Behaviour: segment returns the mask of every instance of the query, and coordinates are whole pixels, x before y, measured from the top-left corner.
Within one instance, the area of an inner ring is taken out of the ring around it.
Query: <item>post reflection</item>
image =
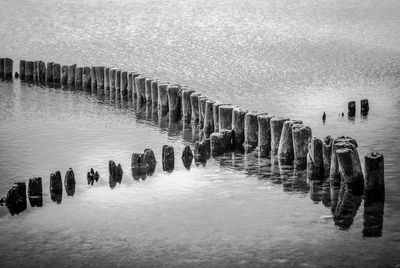
[[[361,195],[354,194],[350,191],[344,186],[342,185],[339,191],[338,199],[334,215],[334,219],[335,225],[339,227],[340,229],[345,230],[349,229],[353,223],[354,219],[361,204],[362,199]]]

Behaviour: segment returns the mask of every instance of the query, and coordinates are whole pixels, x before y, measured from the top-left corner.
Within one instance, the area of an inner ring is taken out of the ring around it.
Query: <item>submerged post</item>
[[[115,68],[111,68],[110,71],[109,75],[110,91],[110,97],[115,97],[115,85],[116,73],[117,69]]]
[[[210,139],[211,155],[213,156],[217,156],[223,154],[225,150],[225,146],[223,134],[219,132],[215,132],[210,135]]]
[[[90,71],[91,79],[91,92],[92,94],[96,94],[97,92],[97,81],[96,72],[96,68],[95,66],[91,66],[91,73]]]
[[[162,162],[163,170],[168,172],[172,172],[174,168],[174,150],[172,146],[164,145],[162,149]]]
[[[173,85],[169,86],[168,85],[167,92],[169,108],[169,120],[170,122],[174,122],[179,121],[180,117],[180,103],[179,90],[180,90],[179,86]]]
[[[313,137],[310,142],[309,151],[307,157],[307,176],[309,180],[322,180],[323,178],[323,165],[322,142],[319,138]]]
[[[204,125],[205,110],[206,100],[207,102],[208,98],[202,95],[201,94],[198,99],[199,111],[199,126],[201,131],[204,127]]]
[[[75,184],[76,186],[75,176],[73,171],[72,168],[68,168],[70,169],[66,172],[64,182],[64,186],[68,197],[69,196],[73,196],[75,192]]]
[[[361,115],[365,116],[368,115],[369,109],[369,104],[368,99],[362,99],[360,105],[361,103]]]
[[[152,78],[146,78],[145,81],[145,95],[146,103],[147,105],[151,105],[152,104],[151,89],[151,84],[153,80]]]
[[[104,94],[107,96],[111,95],[110,94],[110,69],[109,67],[105,67],[104,72]]]
[[[118,69],[116,71],[115,83],[116,99],[119,99],[121,95],[121,77],[122,71]]]
[[[60,171],[56,171],[55,173],[51,173],[50,176],[50,189],[51,199],[52,201],[58,203],[56,204],[60,204],[62,200],[62,193],[63,191],[61,174]]]
[[[339,171],[342,178],[342,184],[344,183],[348,191],[349,191],[356,195],[362,195],[364,188],[364,179],[361,164],[357,150],[355,147],[350,148],[341,148],[336,150],[336,154],[338,159],[339,167]]]
[[[191,148],[190,145],[187,145],[184,149],[182,153],[182,161],[185,168],[189,170],[193,160],[194,156]]]
[[[330,171],[331,160],[332,150],[332,140],[331,136],[327,135],[329,136],[324,137],[322,141],[322,148],[323,162],[324,178],[325,178],[329,177]]]
[[[223,105],[219,106],[219,131],[220,131],[224,129],[231,130],[232,128],[232,112],[234,108],[232,105]]]
[[[0,79],[3,79],[4,77],[4,58],[0,58]]]
[[[39,82],[41,83],[45,83],[46,75],[46,63],[42,61],[40,61],[39,64]]]
[[[43,199],[42,194],[43,193],[42,186],[42,178],[40,177],[35,177],[33,178],[29,178],[28,187],[28,196],[31,207],[42,207],[43,203]]]
[[[350,117],[354,117],[355,115],[356,108],[356,104],[355,101],[352,101],[348,103],[348,116]]]
[[[233,139],[233,143],[234,147],[238,149],[242,149],[245,141],[244,127],[245,123],[245,117],[248,112],[249,111],[239,108],[234,108],[232,111],[232,119]],[[218,126],[218,130],[219,132],[219,128]]]
[[[278,153],[279,146],[282,132],[284,122],[288,121],[289,120],[288,118],[278,117],[273,117],[275,118],[271,118],[270,122],[271,132],[271,151],[272,155],[277,155]]]

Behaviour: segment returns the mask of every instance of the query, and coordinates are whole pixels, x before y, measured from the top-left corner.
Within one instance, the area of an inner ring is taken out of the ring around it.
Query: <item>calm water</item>
[[[398,180],[400,155],[400,30],[400,1],[369,1],[246,1],[177,1],[25,0],[1,0],[0,5],[0,56],[20,59],[54,61],[64,64],[103,65],[139,72],[148,76],[187,85],[214,100],[222,100],[252,110],[258,110],[302,120],[312,128],[314,137],[349,135],[358,140],[360,156],[375,150],[384,154],[386,191],[382,238],[363,238],[364,206],[362,202],[350,228],[344,231],[334,225],[329,204],[313,185],[308,185],[303,173],[296,173],[289,167],[281,168],[253,155],[246,156],[228,154],[187,170],[179,160],[183,147],[191,143],[190,134],[137,110],[133,102],[114,102],[82,92],[51,89],[18,82],[0,82],[0,194],[4,195],[14,181],[40,175],[44,180],[44,208],[32,208],[13,218],[4,207],[0,209],[0,267],[155,266],[180,267],[283,266],[394,266],[400,266],[400,184]],[[77,192],[73,198],[64,196],[61,205],[51,203],[48,188],[50,173],[60,169],[63,174],[70,166],[74,169],[78,181]],[[135,182],[129,172],[130,155],[150,147],[155,151],[158,162],[156,174],[144,181]],[[338,116],[350,100],[360,101],[363,97],[370,100],[369,117],[350,120]],[[176,152],[176,166],[173,173],[163,173],[160,162],[161,148],[164,144],[174,145]],[[108,186],[107,166],[111,158],[122,165],[124,172],[122,183],[112,190]],[[86,173],[91,166],[101,174],[100,182],[92,187],[86,185]],[[327,123],[323,125],[320,118],[324,110],[327,114]]]

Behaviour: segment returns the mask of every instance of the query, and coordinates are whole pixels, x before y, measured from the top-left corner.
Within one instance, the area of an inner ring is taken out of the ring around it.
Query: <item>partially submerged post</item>
[[[56,171],[55,173],[51,173],[50,176],[50,189],[51,199],[52,201],[58,203],[56,204],[60,204],[62,200],[62,193],[63,191],[61,174],[60,171]]]
[[[85,91],[89,91],[91,88],[91,68],[89,67],[84,67],[83,69],[83,73],[82,78],[83,88]]]
[[[249,111],[239,108],[234,108],[232,111],[232,119],[233,139],[233,143],[234,147],[238,149],[242,149],[243,148],[243,144],[245,141],[244,127],[245,123],[245,117],[248,112]],[[218,132],[219,130],[219,126],[218,128]]]
[[[213,156],[217,156],[223,154],[225,150],[225,146],[223,134],[219,132],[215,132],[210,135],[210,139],[211,155]]]
[[[53,66],[53,82],[55,86],[60,86],[61,84],[61,65],[57,63],[54,63]],[[36,76],[39,77],[39,75]]]
[[[369,104],[368,99],[365,99],[361,100],[361,115],[366,116],[368,115],[369,109]]]
[[[39,82],[41,83],[45,83],[46,75],[46,63],[42,61],[40,61],[39,64]]]
[[[121,97],[126,98],[128,95],[128,73],[126,71],[122,71],[124,72],[121,72]]]
[[[63,86],[67,86],[68,76],[68,67],[67,65],[63,65],[61,68],[61,85]]]
[[[137,89],[135,81],[136,76],[137,77],[141,75],[137,73],[133,73],[132,76],[132,100],[135,99],[137,99]]]
[[[258,112],[249,112],[245,114],[244,129],[244,137],[245,137],[243,145],[245,152],[249,152],[255,149],[258,145],[258,122],[257,118],[259,114]]]
[[[324,178],[325,178],[329,177],[330,171],[331,160],[332,150],[332,140],[331,136],[327,136],[323,138],[322,143],[322,150],[323,160]]]
[[[12,79],[13,75],[13,60],[9,58],[4,58],[4,79]]]
[[[145,97],[146,103],[147,105],[151,105],[152,104],[151,89],[151,84],[153,80],[152,78],[146,78],[145,81]]]
[[[190,94],[190,102],[192,111],[191,112],[191,124],[193,128],[197,127],[199,124],[199,97],[201,94],[197,92],[193,92],[195,93]]]
[[[4,58],[0,58],[0,79],[4,79]]]
[[[307,161],[308,148],[311,141],[312,135],[312,133],[311,128],[302,124],[294,124],[292,127],[292,135],[293,145],[294,157],[295,167],[299,169],[302,169],[306,167]]]
[[[204,127],[205,110],[206,102],[209,99],[201,94],[198,99],[199,111],[199,127],[201,131]]]
[[[64,186],[68,197],[69,196],[73,196],[75,192],[75,184],[76,186],[75,176],[73,171],[72,168],[68,168],[70,169],[66,172],[64,182]]]
[[[158,87],[159,81],[157,80],[153,80],[151,83],[151,104],[153,112],[157,111],[158,101]]]
[[[355,147],[350,147],[346,148],[340,148],[336,150],[336,154],[338,159],[339,167],[340,174],[342,178],[342,183],[347,187],[345,188],[353,194],[361,196],[364,190],[364,179],[361,164],[357,150]]]
[[[115,85],[116,73],[117,69],[113,68],[111,68],[109,74],[110,91],[110,97],[115,97]]]
[[[156,163],[157,163],[155,155],[153,151],[154,150],[149,149],[145,149],[144,151],[143,158],[147,174],[148,175],[152,175],[154,172],[156,167]]]
[[[49,62],[47,63],[46,72],[46,83],[48,84],[52,84],[53,82],[53,66],[54,62]]]
[[[191,148],[190,145],[187,145],[184,149],[182,153],[182,159],[183,165],[184,165],[186,169],[190,170],[190,167],[192,163],[193,159],[193,153]]]
[[[28,82],[33,82],[34,63],[33,61],[26,61],[25,64],[25,81]]]
[[[275,118],[271,118],[270,122],[271,128],[271,151],[272,155],[277,155],[278,153],[279,145],[284,122],[288,121],[289,120],[288,118],[278,117],[273,117]]]
[[[291,164],[294,159],[293,143],[292,134],[292,126],[295,124],[302,124],[302,120],[290,120],[285,122],[284,121],[278,152],[278,160],[283,164]]]
[[[104,71],[105,67],[103,66],[97,66],[95,67],[96,75],[96,81],[97,95],[101,95],[100,96],[104,94]]]
[[[217,102],[216,101],[213,105],[213,112],[214,128],[214,132],[219,132],[219,107],[223,105],[227,105],[225,103]]]
[[[167,114],[169,108],[167,91],[168,85],[167,83],[159,83],[158,86],[158,114],[159,116],[163,116]],[[139,95],[138,98],[139,100]]]
[[[83,67],[77,67],[75,71],[75,85],[77,90],[82,90],[83,86],[82,80],[83,74]]]
[[[68,67],[68,77],[67,82],[68,88],[73,89],[75,88],[75,74],[76,64],[74,64],[69,66]]]
[[[117,166],[113,160],[110,160],[109,163],[109,182],[110,188],[114,189],[117,183],[119,183],[120,184],[122,180],[123,172],[122,168],[120,164]]]
[[[133,153],[131,159],[131,165],[132,175],[134,180],[145,179],[147,175],[147,171],[144,162],[144,155],[141,153]]]
[[[97,83],[96,68],[95,66],[91,66],[91,70],[90,74],[91,78],[91,92],[92,94],[96,94],[97,92]]]
[[[174,168],[174,149],[172,146],[164,145],[162,149],[162,162],[163,170],[168,172],[172,172]]]
[[[5,204],[9,211],[11,215],[17,215],[21,212],[25,210],[26,210],[27,206],[26,186],[25,182],[15,182],[11,188],[9,190],[6,195],[5,200]]]
[[[121,78],[122,70],[117,69],[116,71],[115,82],[115,86],[116,96],[115,94],[116,99],[120,99],[121,93]]]
[[[184,89],[182,92],[182,122],[184,126],[189,126],[191,121],[192,114],[192,110],[190,98],[191,94],[195,92],[194,90],[188,89]]]
[[[270,124],[271,118],[275,117],[267,114],[262,114],[257,116],[258,126],[258,149],[261,157],[269,156],[271,151],[271,128]]]
[[[214,132],[213,111],[213,107],[214,101],[208,100],[206,102],[205,113],[204,126],[203,131],[204,129],[204,139],[209,139],[210,135]]]
[[[179,96],[179,90],[180,90],[179,86],[173,85],[169,86],[168,85],[167,92],[169,108],[169,120],[170,122],[174,122],[179,121],[180,117],[180,108],[181,100]]]
[[[25,79],[25,62],[27,61],[23,60],[20,60],[19,65],[19,71],[20,79],[24,81]],[[1,65],[1,61],[0,63]],[[0,76],[1,78],[1,74]]]
[[[354,117],[355,115],[356,108],[356,104],[355,101],[352,101],[348,103],[348,116],[350,117]]]
[[[323,158],[322,149],[323,145],[321,140],[319,138],[313,137],[310,142],[309,151],[307,157],[307,176],[309,180],[322,180],[323,178]]]
[[[137,92],[137,102],[138,106],[142,106],[145,102],[146,101],[145,96],[145,82],[146,78],[144,77],[139,76],[135,78],[135,85]]]
[[[34,61],[33,64],[33,82],[38,82],[38,68],[37,61]]]
[[[194,147],[194,158],[196,163],[201,163],[205,164],[207,160],[207,152],[206,143],[201,142],[197,141],[196,140]]]
[[[42,178],[40,177],[33,177],[35,178],[30,178],[28,184],[28,196],[31,207],[42,207],[43,205],[43,201],[42,192],[43,194],[42,187]]]
[[[110,69],[109,67],[105,67],[104,72],[104,94],[107,96],[111,95],[110,94]]]
[[[231,130],[232,128],[232,112],[234,108],[232,105],[223,105],[219,106],[219,131],[220,131],[224,129]]]

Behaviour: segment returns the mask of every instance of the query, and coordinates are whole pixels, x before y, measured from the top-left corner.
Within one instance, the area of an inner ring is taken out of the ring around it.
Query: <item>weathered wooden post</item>
[[[95,67],[96,75],[96,85],[97,91],[96,89],[97,95],[99,95],[100,96],[104,94],[104,73],[105,67],[103,66],[97,66]]]
[[[196,163],[201,163],[205,164],[207,160],[207,151],[206,144],[202,142],[196,141],[194,145],[194,158]]]
[[[243,148],[243,144],[245,141],[244,127],[245,123],[245,117],[248,112],[249,111],[239,108],[234,108],[232,111],[232,122],[233,136],[234,134],[233,141],[234,147],[238,149],[242,149]],[[219,132],[219,127],[217,129]],[[219,107],[221,106],[223,105],[219,105]]]
[[[194,157],[193,154],[192,150],[190,146],[191,145],[187,145],[184,149],[182,153],[182,159],[183,165],[184,165],[186,169],[190,170],[191,165]]]
[[[383,216],[384,210],[385,194],[384,171],[384,158],[382,154],[378,153],[372,153],[365,155],[365,168],[364,173],[365,177],[364,200],[364,220],[363,237],[378,237],[382,236]]]
[[[28,196],[31,207],[41,207],[43,206],[42,187],[42,178],[40,177],[33,177],[35,178],[30,178],[28,184]]]
[[[38,63],[37,61],[33,61],[33,82],[38,82],[38,66],[37,62]]]
[[[155,112],[157,111],[158,103],[158,87],[159,81],[157,80],[153,80],[151,83],[151,100],[152,111]]]
[[[289,120],[288,118],[278,117],[273,117],[275,118],[271,118],[270,122],[271,132],[271,151],[272,155],[277,155],[278,153],[279,146],[284,122],[288,121]]]
[[[330,172],[329,179],[330,177],[331,186],[338,187],[340,186],[342,178],[341,177],[339,170],[339,163],[338,163],[336,151],[341,148],[357,148],[357,143],[354,139],[350,137],[341,136],[336,138],[332,141],[332,152],[331,157]]]
[[[111,68],[110,71],[109,75],[110,91],[110,95],[113,99],[115,96],[115,87],[116,73],[117,69],[115,68]]]
[[[83,67],[77,67],[75,71],[75,85],[77,90],[82,90],[83,86]]]
[[[181,100],[179,96],[179,90],[180,90],[179,86],[175,85],[170,85],[172,86],[168,86],[167,91],[169,110],[169,120],[170,122],[174,122],[179,121],[180,117],[180,108]]]
[[[190,94],[190,103],[192,111],[191,112],[191,124],[193,128],[197,127],[199,124],[199,98],[201,94],[197,92],[193,92],[195,93]]]
[[[13,60],[9,58],[4,58],[4,79],[12,79],[13,75]]]
[[[322,142],[319,138],[313,137],[310,142],[309,149],[308,147],[307,164],[307,174],[308,180],[322,180],[323,178],[323,161],[322,146],[323,148]]]
[[[25,182],[15,182],[11,188],[9,190],[6,195],[5,200],[5,204],[9,211],[11,215],[19,214],[21,212],[27,209],[27,202],[26,197],[27,199],[26,190],[26,186]]]
[[[89,67],[84,67],[83,70],[82,81],[83,85],[83,89],[86,91],[90,91],[91,89],[91,68]]]
[[[147,175],[152,175],[154,172],[156,167],[156,163],[157,163],[155,155],[153,151],[154,150],[149,149],[145,149],[144,151],[143,158],[145,167],[147,171]]]
[[[278,160],[283,164],[291,164],[294,159],[293,143],[292,136],[292,126],[295,124],[302,124],[302,120],[291,120],[284,122],[281,135],[278,152]]]
[[[60,171],[56,171],[55,173],[51,173],[50,176],[50,189],[51,199],[52,201],[58,203],[56,204],[60,204],[62,200],[62,193],[63,191],[61,174]]]
[[[136,76],[137,77],[141,75],[138,73],[132,73],[132,97],[131,95],[132,100],[137,99],[137,90],[135,80]]]
[[[68,75],[67,84],[69,89],[74,89],[75,87],[75,74],[76,64],[74,64],[69,66],[68,67]]]
[[[167,114],[169,110],[168,97],[167,92],[168,84],[166,83],[159,83],[158,86],[158,112],[159,116],[163,116]],[[139,100],[139,97],[138,98]]]
[[[75,192],[75,184],[76,186],[75,176],[73,171],[72,168],[68,168],[70,169],[66,172],[64,182],[64,186],[68,197],[69,196],[73,196]]]
[[[369,104],[368,99],[362,99],[360,105],[361,103],[361,115],[366,116],[368,115],[369,109]]]
[[[174,150],[172,146],[164,145],[162,149],[162,162],[163,170],[168,172],[172,172],[174,168]]]
[[[218,132],[219,130],[219,107],[223,105],[227,105],[224,103],[218,102],[218,101],[213,104],[213,112],[214,128],[214,132]]]
[[[261,157],[269,156],[271,151],[271,128],[270,124],[271,118],[275,117],[267,114],[262,114],[257,116],[258,126],[258,148]]]
[[[213,112],[213,107],[214,101],[210,100],[207,100],[206,103],[205,111],[204,128],[204,139],[209,139],[212,132],[213,133],[214,131]]]
[[[61,85],[63,86],[67,86],[68,76],[68,67],[67,65],[63,65],[61,68]]]
[[[0,58],[0,79],[4,79],[4,58]]]
[[[354,101],[352,101],[348,103],[348,115],[349,117],[353,117],[355,116],[356,106],[356,102]]]
[[[123,71],[121,73],[121,97],[126,98],[127,98],[128,94],[128,72],[124,71]]]
[[[25,79],[25,62],[27,61],[23,60],[20,60],[19,65],[19,71],[20,79],[24,81]],[[1,61],[0,63],[1,65]]]
[[[122,180],[123,172],[122,168],[120,164],[119,163],[117,167],[114,161],[110,160],[109,163],[109,182],[110,188],[112,188],[113,189],[116,185],[118,183],[120,184]]]
[[[203,95],[200,95],[198,99],[199,104],[199,126],[200,130],[203,130],[204,126],[205,110],[205,106],[208,99],[208,98]]]
[[[322,141],[322,146],[323,164],[324,174],[324,178],[328,178],[330,173],[330,169],[332,150],[332,140],[331,136],[327,135],[329,136],[324,137]]]
[[[135,85],[137,92],[137,102],[138,106],[142,106],[145,102],[146,101],[145,94],[145,82],[146,78],[141,76],[137,76],[139,77],[135,77]]]
[[[61,82],[61,65],[57,63],[54,63],[53,66],[53,82],[55,86],[60,86]],[[39,76],[38,74],[37,77]]]
[[[46,77],[46,63],[42,61],[40,61],[39,66],[39,75],[40,81],[38,82],[42,83],[45,83]]]
[[[121,78],[122,70],[117,69],[116,74],[115,81],[116,99],[120,99],[121,93]]]
[[[128,72],[127,77],[128,81],[127,88],[127,93],[128,99],[132,100],[132,93],[134,86],[133,87],[134,81],[132,79],[133,76],[132,75],[133,73],[132,72]]]
[[[33,61],[26,61],[25,64],[25,81],[28,82],[33,82],[34,63]]]
[[[184,126],[189,126],[191,121],[192,114],[192,110],[190,98],[190,95],[196,91],[189,89],[184,89],[182,92],[182,122]]]
[[[90,77],[91,75],[91,92],[92,94],[96,94],[97,92],[97,83],[96,68],[95,66],[91,66]]]
[[[145,95],[146,103],[147,105],[151,105],[152,104],[151,89],[151,84],[153,80],[152,78],[146,78],[145,81]]]
[[[52,84],[53,82],[53,66],[54,62],[49,62],[47,63],[46,72],[46,84]]]
[[[106,96],[110,96],[110,69],[109,67],[105,67],[104,72],[104,93]]]
[[[245,152],[249,152],[255,149],[258,145],[258,121],[257,117],[261,114],[257,112],[249,112],[245,114],[244,129],[244,140],[243,147],[245,151]]]
[[[141,153],[133,153],[131,159],[131,164],[132,176],[134,180],[145,179],[147,175],[147,170],[144,163],[144,155]]]
[[[225,146],[223,134],[219,132],[215,132],[210,135],[210,139],[211,155],[213,156],[217,156],[223,154],[225,150]]]
[[[351,192],[356,195],[362,195],[364,190],[364,179],[361,164],[357,150],[354,146],[353,148],[340,148],[336,150],[336,154],[338,159],[339,167],[340,174],[342,178],[342,183],[345,183],[346,188]]]
[[[224,129],[231,130],[232,128],[232,112],[234,108],[232,105],[223,105],[219,106],[219,131],[220,131]]]
[[[312,134],[311,128],[302,124],[294,124],[292,127],[292,135],[293,145],[294,157],[295,167],[299,169],[302,169],[306,167],[307,163],[307,159],[308,149],[311,142]]]

